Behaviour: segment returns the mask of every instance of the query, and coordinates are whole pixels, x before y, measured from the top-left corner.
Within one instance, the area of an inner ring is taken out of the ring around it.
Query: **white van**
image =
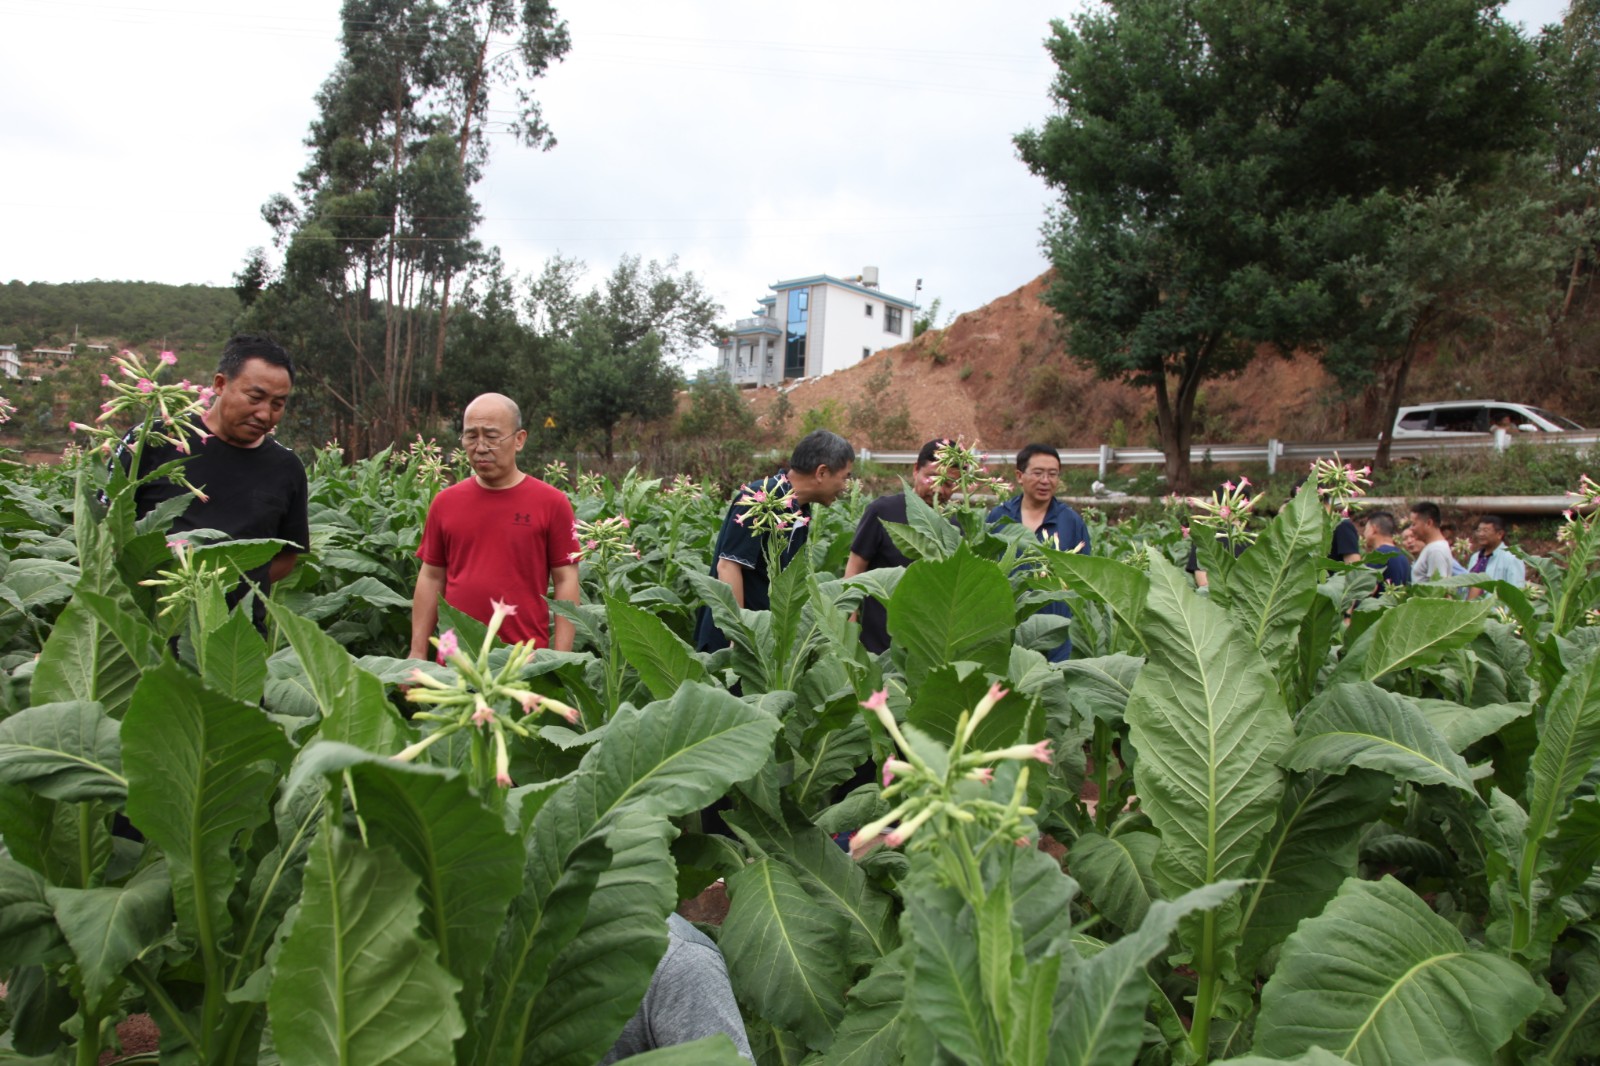
[[[1399,409],[1393,431],[1393,439],[1437,438],[1466,433],[1490,433],[1499,427],[1511,432],[1551,432],[1582,431],[1584,427],[1562,416],[1531,405],[1485,400],[1468,400],[1406,406]]]

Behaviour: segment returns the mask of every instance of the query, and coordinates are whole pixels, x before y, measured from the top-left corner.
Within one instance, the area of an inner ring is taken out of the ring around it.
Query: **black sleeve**
[[[293,460],[294,467],[289,496],[289,504],[281,521],[277,538],[294,544],[301,553],[309,551],[308,484],[303,466],[295,456]]]
[[[1197,553],[1197,549],[1191,537],[1189,547],[1188,555],[1185,567],[1186,572],[1193,574],[1199,571]]]
[[[1361,546],[1358,532],[1353,522],[1348,519],[1344,519],[1336,526],[1332,537],[1331,556],[1341,562],[1346,555],[1355,554],[1361,554]]]
[[[748,508],[739,505],[737,501],[758,488],[766,488],[764,484],[759,483],[754,486],[742,486],[735,497],[735,501],[724,521],[724,529],[717,555],[718,559],[729,559],[747,569],[757,569],[761,564],[765,553],[764,541],[738,520],[748,513]]]
[[[850,552],[861,556],[870,562],[875,558],[884,537],[883,525],[877,499],[867,504],[850,545]]]

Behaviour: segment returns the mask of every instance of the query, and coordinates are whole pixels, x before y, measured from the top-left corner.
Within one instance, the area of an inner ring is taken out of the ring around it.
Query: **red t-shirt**
[[[430,506],[417,556],[425,563],[446,569],[444,599],[459,611],[485,622],[492,616],[491,599],[516,605],[517,613],[505,619],[499,636],[510,643],[536,639],[539,647],[549,647],[549,613],[545,598],[553,568],[573,564],[572,555],[579,550],[574,531],[574,513],[568,497],[555,487],[527,475],[512,488],[488,490],[471,477],[440,492]]]

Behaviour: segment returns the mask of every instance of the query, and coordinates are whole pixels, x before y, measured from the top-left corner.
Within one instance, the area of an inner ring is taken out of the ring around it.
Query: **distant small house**
[[[21,362],[17,344],[0,345],[0,371],[5,377],[15,379],[21,377]]]
[[[772,294],[758,299],[755,317],[738,319],[719,348],[719,366],[737,385],[774,385],[785,380],[821,376],[858,363],[872,353],[910,339],[914,302],[885,294],[878,287],[878,268],[866,267],[858,277],[809,276],[771,284]]]
[[[108,352],[111,350],[111,346],[106,344],[86,344],[85,346],[87,350],[97,352]]]

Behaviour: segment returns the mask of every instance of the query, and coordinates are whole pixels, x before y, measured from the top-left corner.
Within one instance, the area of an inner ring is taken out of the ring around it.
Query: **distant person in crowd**
[[[193,426],[200,443],[193,443],[182,473],[206,498],[194,498],[169,527],[171,536],[199,529],[219,530],[230,539],[278,539],[289,544],[267,563],[246,573],[245,580],[226,597],[230,607],[238,605],[253,584],[260,592],[252,607],[252,621],[265,633],[265,606],[260,597],[269,596],[273,584],[286,578],[309,545],[307,478],[301,461],[272,435],[284,412],[294,381],[294,363],[284,347],[264,335],[238,334],[226,342],[213,379],[214,399]],[[189,494],[187,489],[164,478],[141,486],[135,493],[135,513],[141,518],[166,501]],[[141,474],[183,457],[173,444],[151,440],[141,456]],[[131,462],[131,434],[118,454],[125,469]]]
[[[1478,547],[1467,563],[1467,572],[1499,580],[1518,588],[1524,588],[1526,584],[1526,568],[1524,562],[1513,554],[1505,544],[1506,528],[1504,519],[1497,515],[1488,514],[1480,517],[1475,525],[1475,537]],[[1475,599],[1485,594],[1483,589],[1473,588],[1468,591],[1468,599]]]
[[[552,631],[546,595],[575,604],[581,598],[574,513],[566,493],[518,469],[518,456],[527,439],[519,406],[507,396],[489,392],[474,399],[464,411],[460,443],[473,469],[472,476],[439,492],[429,507],[417,555],[422,564],[413,595],[410,657],[430,658],[429,639],[437,626],[439,598],[466,615],[487,623],[492,614],[492,600],[508,603],[517,609],[503,621],[499,636],[508,642],[534,641],[537,646],[571,651],[575,633],[571,621],[557,617]]]
[[[1247,545],[1243,544],[1231,545],[1230,540],[1226,535],[1218,535],[1202,526],[1191,525],[1189,550],[1185,570],[1192,576],[1197,590],[1208,590],[1208,579],[1206,571],[1200,568],[1196,543],[1193,537],[1212,535],[1226,547],[1231,546],[1235,557],[1242,555]],[[1214,492],[1214,496],[1220,497],[1222,493],[1233,491],[1234,487],[1231,483],[1223,483]],[[1250,486],[1245,485],[1239,490],[1246,499],[1253,495]]]
[[[1453,522],[1445,521],[1440,523],[1439,528],[1450,554],[1451,562],[1451,576],[1458,576],[1467,573],[1467,568],[1458,557],[1456,539],[1457,528]]]
[[[1452,570],[1452,558],[1449,545],[1440,528],[1442,517],[1438,505],[1429,501],[1421,501],[1412,505],[1410,512],[1410,528],[1422,547],[1412,567],[1412,579],[1419,583],[1450,577]]]
[[[752,1063],[754,1059],[719,947],[683,917],[672,913],[667,920],[669,939],[667,950],[655,970],[643,1001],[599,1066],[606,1066],[653,1050],[691,1042],[721,1033],[730,1037],[737,1053]]]
[[[885,523],[905,524],[907,520],[907,502],[904,492],[880,496],[866,506],[852,542],[844,576],[849,579],[869,570],[908,566],[911,562],[894,542],[885,527]],[[874,654],[886,651],[890,644],[885,606],[871,596],[863,599],[860,609],[861,643]],[[926,503],[933,504],[936,494],[933,480],[937,471],[936,454],[943,442],[932,439],[923,445],[917,456],[911,479],[912,490]],[[948,486],[940,486],[936,495],[947,500],[953,491]]]
[[[1349,517],[1342,517],[1335,526],[1332,534],[1329,556],[1333,561],[1353,564],[1361,562],[1363,536],[1355,521]]]
[[[1072,508],[1056,498],[1055,493],[1060,479],[1061,463],[1058,451],[1050,445],[1031,443],[1019,451],[1016,461],[1021,490],[1017,496],[993,509],[987,517],[992,526],[1008,521],[1022,525],[1041,541],[1060,551],[1088,554],[1091,550],[1089,531],[1081,516]],[[1072,614],[1066,603],[1058,601],[1046,605],[1039,613],[1071,619]],[[1051,662],[1067,661],[1071,656],[1070,636],[1047,655]]]
[[[1379,553],[1384,557],[1383,562],[1368,564],[1382,571],[1382,584],[1390,586],[1406,585],[1412,583],[1412,566],[1406,554],[1394,541],[1398,523],[1391,512],[1377,511],[1367,515],[1364,527],[1364,541],[1368,553]]]
[[[785,566],[803,547],[809,535],[812,504],[831,505],[842,495],[853,467],[854,451],[848,441],[829,430],[817,429],[806,436],[793,448],[786,483],[777,475],[738,488],[717,534],[710,574],[730,587],[735,603],[748,610],[770,609],[768,562],[765,544],[770,534],[757,533],[744,525],[749,508],[739,501],[759,493],[782,495],[792,487],[795,506],[801,521],[786,534],[779,562]],[[729,641],[715,623],[708,607],[702,607],[697,621],[696,649],[709,652],[727,646]]]
[[[1408,525],[1399,532],[1399,544],[1413,560],[1422,552],[1423,544],[1412,527]]]

